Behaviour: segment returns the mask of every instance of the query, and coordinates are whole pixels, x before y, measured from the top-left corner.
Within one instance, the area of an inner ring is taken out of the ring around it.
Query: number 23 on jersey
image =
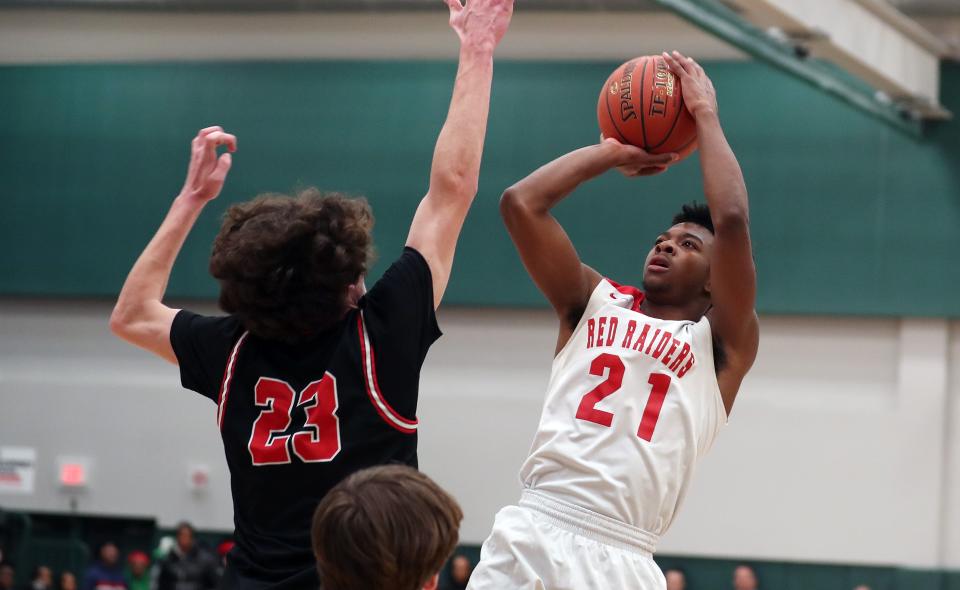
[[[253,464],[257,466],[287,464],[291,463],[291,451],[303,462],[329,462],[336,456],[341,448],[339,427],[337,390],[335,377],[327,371],[322,379],[308,384],[299,394],[285,381],[263,377],[258,380],[255,387],[255,404],[262,409],[253,426],[248,447]],[[285,434],[292,420],[291,414],[294,407],[303,408],[306,416],[304,428],[292,434]]]

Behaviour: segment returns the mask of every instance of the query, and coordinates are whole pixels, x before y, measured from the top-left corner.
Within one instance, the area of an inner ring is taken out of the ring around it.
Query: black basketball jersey
[[[397,462],[417,467],[417,428],[416,411],[420,370],[429,346],[441,335],[434,315],[432,278],[427,262],[417,251],[408,248],[342,321],[305,343],[292,345],[261,339],[245,330],[237,317],[206,317],[182,310],[172,324],[171,341],[179,363],[183,385],[217,402],[217,419],[231,476],[236,545],[228,557],[227,587],[241,589],[317,589],[318,583],[310,540],[311,517],[320,499],[345,476],[367,467]]]

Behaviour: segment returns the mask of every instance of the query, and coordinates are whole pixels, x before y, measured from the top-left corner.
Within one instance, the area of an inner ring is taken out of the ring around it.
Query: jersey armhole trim
[[[604,277],[602,277],[591,293],[580,319],[577,324],[573,329],[568,340],[561,349],[554,357],[552,362],[554,366],[560,358],[565,356],[565,353],[569,350],[571,343],[575,338],[582,327],[595,312],[600,306],[594,306],[595,298],[600,290],[604,287],[605,283],[609,285],[610,281]]]
[[[248,336],[249,332],[245,331],[238,340],[233,348],[226,366],[217,401],[218,405],[217,418],[218,427],[222,432],[224,414],[229,392],[229,388],[234,372],[236,362],[240,348]]]
[[[410,420],[402,416],[390,406],[382,394],[376,378],[375,357],[374,350],[367,331],[364,315],[362,311],[358,314],[358,331],[360,339],[361,358],[364,377],[365,388],[369,398],[376,411],[387,424],[404,434],[416,434],[418,427],[418,420]]]
[[[705,349],[709,350],[710,356],[709,363],[713,376],[712,384],[714,389],[714,403],[719,408],[721,417],[720,424],[717,429],[717,432],[729,423],[729,414],[727,413],[721,390],[719,384],[719,377],[716,372],[713,344],[713,327],[708,316],[705,314],[702,319],[695,324],[695,329],[700,322],[704,322],[706,327],[706,338]]]

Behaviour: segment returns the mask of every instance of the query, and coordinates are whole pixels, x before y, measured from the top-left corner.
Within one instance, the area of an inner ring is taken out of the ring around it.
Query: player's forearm
[[[541,167],[508,189],[504,194],[504,202],[513,201],[531,213],[545,214],[566,197],[581,184],[609,170],[618,164],[615,148],[606,143],[581,148],[558,158]]]
[[[744,179],[738,162],[726,139],[716,113],[710,111],[698,114],[696,118],[701,164],[704,183],[704,190],[714,224],[718,228],[730,225],[745,226],[749,221],[748,197]]]
[[[488,117],[493,68],[493,48],[479,47],[469,44],[461,46],[459,66],[447,118],[441,131],[435,148],[431,171],[429,193],[432,197],[468,207],[477,191],[481,159]]]
[[[202,200],[190,196],[180,195],[174,201],[169,212],[158,230],[132,268],[124,284],[111,317],[111,325],[115,331],[122,331],[123,327],[136,323],[141,317],[148,306],[161,304],[175,260],[204,205]]]

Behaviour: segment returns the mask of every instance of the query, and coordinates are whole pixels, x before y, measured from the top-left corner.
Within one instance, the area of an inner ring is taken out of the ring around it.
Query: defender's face
[[[699,296],[706,287],[709,277],[710,259],[713,243],[713,236],[711,232],[698,224],[682,223],[673,226],[656,238],[654,245],[646,257],[643,275],[644,292],[653,293],[661,293],[683,298]]]

